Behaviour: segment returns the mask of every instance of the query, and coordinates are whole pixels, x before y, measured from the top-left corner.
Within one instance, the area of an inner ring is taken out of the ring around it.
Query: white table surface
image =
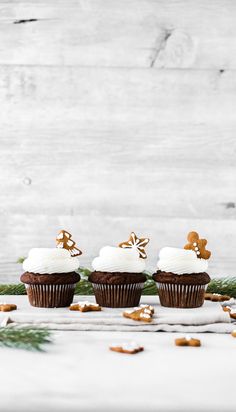
[[[202,348],[175,347],[173,340],[181,334],[161,332],[102,332],[60,331],[53,334],[54,343],[46,346],[46,353],[33,353],[20,350],[1,348],[0,399],[0,408],[1,412],[10,411],[34,412],[39,411],[67,412],[74,411],[137,411],[159,411],[186,411],[196,412],[207,411],[236,412],[235,389],[236,367],[236,339],[228,334],[191,334],[201,339]],[[145,347],[144,352],[132,356],[110,352],[108,348],[112,342],[121,342],[134,340]]]

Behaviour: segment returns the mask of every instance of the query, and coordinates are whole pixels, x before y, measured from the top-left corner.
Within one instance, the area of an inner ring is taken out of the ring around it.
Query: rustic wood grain
[[[148,266],[154,270],[158,249],[164,245],[183,246],[187,231],[194,229],[208,237],[213,254],[210,272],[213,276],[235,274],[236,162],[235,118],[236,100],[236,3],[232,0],[169,0],[120,0],[80,0],[0,1],[0,12],[0,225],[4,238],[0,250],[0,281],[17,281],[21,270],[15,261],[33,246],[51,247],[57,230],[64,228],[75,234],[85,252],[81,260],[82,265],[89,265],[101,246],[121,242],[132,229],[151,238]]]
[[[236,90],[236,78],[234,70],[222,73],[218,71],[182,70],[159,70],[155,71],[142,69],[109,69],[66,67],[12,66],[0,66],[0,102],[2,107],[1,116],[7,122],[6,115],[17,116],[19,110],[20,120],[25,122],[30,121],[26,116],[22,117],[22,112],[26,109],[32,122],[32,115],[44,115],[44,121],[62,121],[61,116],[73,118],[74,117],[85,122],[89,120],[109,121],[115,119],[121,123],[129,119],[134,122],[147,122],[151,120],[156,123],[167,122],[171,124],[174,122],[183,123],[212,121],[216,124],[235,120]]]
[[[168,0],[119,0],[80,0],[39,0],[7,1],[1,1],[0,10],[0,61],[5,64],[70,65],[118,67],[189,68],[207,68],[227,69],[236,67],[236,28],[235,23],[236,5],[234,0]]]
[[[229,71],[220,76],[218,72],[200,71],[153,71],[139,70],[62,68],[9,66],[0,68],[2,79],[0,99],[3,109],[1,113],[4,134],[0,159],[8,174],[3,173],[0,177],[2,188],[0,195],[1,208],[4,213],[40,214],[42,210],[49,215],[72,214],[87,214],[87,210],[94,210],[101,215],[123,216],[135,214],[141,216],[224,218],[235,218],[235,207],[227,207],[228,202],[235,202],[234,189],[236,184],[235,161],[236,143],[234,137],[235,127],[236,85],[234,71]]]
[[[55,247],[55,235],[61,228],[67,228],[73,235],[83,253],[79,260],[82,266],[91,267],[92,258],[97,256],[101,247],[107,245],[115,245],[126,239],[131,230],[135,230],[140,235],[150,236],[151,241],[147,248],[148,258],[146,262],[149,270],[155,270],[159,249],[165,245],[181,247],[185,244],[187,231],[194,229],[207,238],[209,248],[212,252],[212,257],[209,261],[209,273],[213,276],[222,276],[235,275],[236,256],[235,258],[236,226],[235,221],[226,220],[173,218],[149,217],[132,216],[124,217],[100,216],[93,213],[83,216],[79,215],[75,216],[16,215],[6,216],[1,216],[0,221],[2,233],[8,233],[4,247],[0,253],[1,262],[0,266],[1,276],[1,282],[6,282],[10,279],[17,281],[22,271],[21,265],[15,264],[15,256],[26,256],[30,247]]]

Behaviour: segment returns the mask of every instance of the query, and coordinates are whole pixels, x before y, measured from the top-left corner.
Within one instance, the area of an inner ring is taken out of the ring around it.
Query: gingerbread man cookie
[[[134,232],[132,232],[128,241],[120,243],[119,246],[119,247],[124,248],[135,248],[137,249],[139,253],[139,257],[143,259],[146,259],[147,257],[144,247],[148,244],[149,240],[148,238],[138,238]]]
[[[89,301],[84,301],[82,302],[72,303],[69,308],[69,310],[74,311],[86,312],[93,311],[101,311],[101,306],[98,305],[98,304],[87,302]]]
[[[198,339],[193,338],[189,336],[184,337],[175,339],[175,345],[178,346],[183,346],[200,347],[201,345],[201,341]]]
[[[7,312],[9,312],[17,309],[17,305],[13,304],[4,303],[0,303],[0,311]]]
[[[137,321],[151,322],[152,321],[152,317],[154,313],[154,309],[152,306],[146,305],[142,305],[139,307],[137,307],[133,309],[127,310],[124,313],[123,311],[123,316],[130,319]]]
[[[130,354],[135,354],[140,352],[144,350],[144,347],[143,347],[139,345],[135,342],[128,342],[126,343],[121,344],[123,345],[115,344],[111,345],[109,349],[116,352]]]
[[[68,232],[64,230],[61,230],[57,236],[56,239],[57,247],[67,249],[70,253],[72,257],[78,256],[82,254],[82,251],[75,246],[76,245],[75,241],[72,240],[72,235]]]
[[[211,252],[205,249],[205,248],[207,244],[207,240],[205,239],[201,239],[199,238],[199,234],[196,232],[193,231],[189,233],[187,239],[189,243],[184,246],[184,249],[196,251],[194,252],[196,253],[198,258],[207,259],[209,259],[211,255]]]

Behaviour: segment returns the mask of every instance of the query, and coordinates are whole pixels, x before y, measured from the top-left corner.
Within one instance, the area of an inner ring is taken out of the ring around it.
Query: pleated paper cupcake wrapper
[[[76,284],[64,284],[58,285],[54,284],[48,285],[39,284],[31,285],[27,284],[29,285],[25,285],[29,301],[32,306],[47,308],[64,307],[68,306],[72,303]]]
[[[207,285],[188,285],[178,284],[162,283],[156,282],[159,293],[159,297],[161,305],[166,307],[185,308],[194,308],[202,306],[204,302],[204,298],[205,292]]]
[[[144,283],[126,284],[121,285],[107,284],[102,284],[92,283],[95,295],[96,301],[100,306],[115,308],[130,307],[134,307],[139,305],[139,304]]]

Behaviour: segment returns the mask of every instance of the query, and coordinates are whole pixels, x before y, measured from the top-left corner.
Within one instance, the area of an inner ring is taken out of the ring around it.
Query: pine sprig
[[[224,277],[220,278],[216,278],[212,279],[208,286],[207,291],[207,292],[212,293],[218,293],[228,295],[232,297],[236,298],[236,277]]]
[[[27,257],[20,257],[17,259],[17,263],[22,264],[26,258]]]
[[[0,285],[0,295],[25,295],[26,293],[25,285],[21,283],[22,284],[4,284]]]
[[[213,293],[217,293],[226,294],[232,297],[236,298],[236,277],[222,277],[212,279],[207,288],[207,292]],[[89,269],[82,267],[78,271],[81,277],[81,281],[77,283],[75,290],[75,295],[93,295],[93,291],[92,284],[88,282],[88,278],[91,272]],[[25,286],[22,284],[4,284],[0,286],[0,295],[25,295],[26,293]],[[153,295],[157,294],[157,289],[155,281],[153,280],[150,272],[145,272],[147,277],[147,281],[145,282],[142,294],[145,295]],[[24,257],[19,259],[24,260]]]
[[[50,332],[46,329],[19,328],[0,328],[0,346],[5,347],[23,349],[33,351],[43,351],[41,346],[47,343],[51,343]]]

